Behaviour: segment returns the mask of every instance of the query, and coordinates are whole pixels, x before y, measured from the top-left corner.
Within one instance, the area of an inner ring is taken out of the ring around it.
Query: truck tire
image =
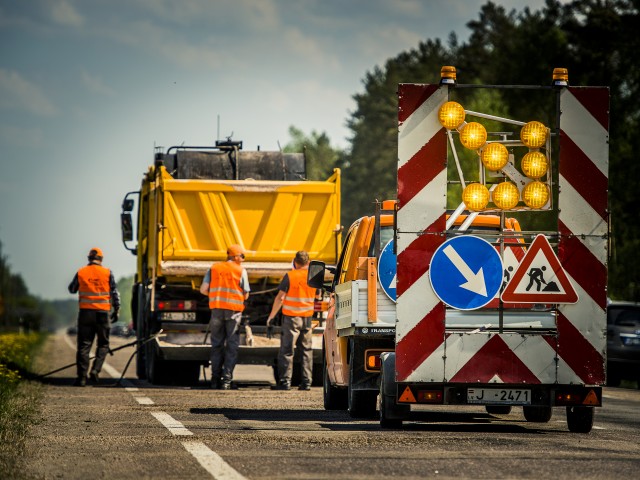
[[[147,378],[149,382],[155,385],[166,385],[171,383],[170,379],[171,377],[168,371],[169,364],[165,360],[161,358],[158,351],[154,345],[148,345],[146,362],[147,368]]]
[[[145,290],[142,284],[136,284],[133,289],[136,300],[135,304],[134,325],[137,339],[139,343],[136,355],[136,374],[137,378],[142,380],[147,379],[146,350],[144,345],[140,346],[140,344],[149,334],[148,330],[145,325],[148,325],[148,318],[146,312],[147,299],[146,298]],[[132,300],[132,307],[134,302]]]
[[[552,407],[548,406],[523,406],[523,413],[525,418],[528,422],[539,423],[548,423],[552,416],[553,411]]]
[[[379,395],[380,401],[379,411],[380,413],[380,427],[386,429],[397,429],[402,427],[403,420],[409,417],[410,413],[410,409],[409,405],[400,405],[396,403],[395,364],[395,353],[388,353],[381,356],[380,389]]]
[[[494,415],[507,415],[511,413],[512,406],[508,405],[488,405],[484,408],[486,408],[487,413]]]
[[[322,365],[323,383],[323,401],[325,410],[347,410],[347,393],[346,389],[333,386],[330,382],[327,367],[325,356],[323,350],[323,361]]]
[[[353,418],[375,418],[378,390],[361,390],[353,388],[353,381],[358,372],[362,371],[365,366],[357,364],[359,357],[356,356],[356,350],[353,339],[351,339],[349,365],[349,379],[347,391],[347,400],[348,398],[347,408],[349,415]]]
[[[570,407],[566,407],[567,423],[569,431],[576,433],[589,433],[593,427],[594,417],[594,407],[584,406],[574,406]]]

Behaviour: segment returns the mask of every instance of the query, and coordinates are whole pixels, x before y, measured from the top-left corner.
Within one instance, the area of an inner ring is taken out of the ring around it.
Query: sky
[[[154,148],[178,145],[213,145],[216,139],[230,137],[244,142],[244,150],[276,150],[290,142],[289,127],[294,126],[306,134],[326,132],[334,147],[349,148],[346,122],[355,107],[352,96],[363,91],[364,75],[400,53],[417,47],[420,41],[439,38],[445,43],[453,31],[462,42],[468,39],[467,21],[476,20],[484,0],[83,0],[0,0],[0,242],[13,274],[20,274],[32,294],[44,299],[71,299],[67,286],[93,246],[102,248],[105,262],[117,279],[135,274],[135,257],[121,245],[120,208],[125,193],[139,189],[142,176],[152,162]],[[509,10],[540,9],[545,0],[493,0]]]

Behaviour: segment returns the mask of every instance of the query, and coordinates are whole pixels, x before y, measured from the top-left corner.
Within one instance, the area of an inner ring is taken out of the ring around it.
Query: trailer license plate
[[[196,312],[161,312],[161,320],[185,321],[196,321]]]
[[[531,402],[531,391],[526,389],[507,389],[485,388],[469,388],[467,392],[467,401],[471,404],[500,404],[523,405],[529,405]]]

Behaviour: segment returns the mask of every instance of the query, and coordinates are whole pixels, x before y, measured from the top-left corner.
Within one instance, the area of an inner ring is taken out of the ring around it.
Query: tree
[[[282,150],[289,153],[304,153],[306,160],[306,177],[310,180],[325,180],[333,174],[333,169],[340,166],[343,155],[342,151],[331,146],[330,140],[325,132],[319,133],[314,130],[310,136],[305,135],[301,130],[291,125],[288,129],[292,139]]]
[[[571,85],[605,85],[610,87],[610,162],[609,167],[612,238],[609,290],[610,297],[640,300],[640,258],[637,254],[640,244],[640,224],[635,217],[640,198],[636,184],[640,174],[640,167],[635,158],[640,150],[640,136],[636,134],[640,125],[640,58],[637,54],[640,46],[640,0],[576,0],[567,4],[554,0],[547,0],[543,9],[534,12],[527,8],[518,13],[488,2],[480,8],[479,18],[468,23],[471,33],[468,41],[460,45],[452,35],[446,48],[438,39],[421,42],[417,49],[402,53],[364,76],[364,92],[354,96],[357,106],[347,123],[353,134],[343,181],[345,187],[343,215],[346,223],[371,211],[374,198],[394,198],[396,190],[397,132],[397,103],[395,93],[398,83],[437,83],[441,65],[455,65],[458,71],[458,79],[464,83],[550,85],[553,67],[568,67]],[[482,104],[507,117],[527,121],[535,118],[553,126],[556,114],[551,102],[537,101],[535,95],[546,95],[523,90],[504,91],[498,96],[481,98],[478,94],[466,100],[468,105]],[[544,214],[536,222],[548,222]]]

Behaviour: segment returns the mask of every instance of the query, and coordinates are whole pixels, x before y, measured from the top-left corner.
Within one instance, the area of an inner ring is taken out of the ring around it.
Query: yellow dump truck
[[[226,247],[231,244],[240,244],[246,251],[245,267],[251,284],[251,293],[243,315],[238,363],[273,365],[279,345],[278,337],[267,339],[265,323],[281,277],[290,269],[296,250],[306,250],[313,259],[335,265],[340,245],[340,170],[336,169],[327,181],[306,181],[304,155],[262,151],[242,151],[242,142],[229,141],[217,142],[215,147],[171,147],[164,153],[156,151],[153,164],[143,178],[140,191],[128,193],[123,201],[121,215],[123,243],[138,259],[132,298],[132,315],[137,336],[141,341],[160,332],[152,341],[147,341],[137,354],[137,376],[153,383],[198,383],[202,366],[208,363],[210,354],[209,317],[208,299],[198,292],[203,278],[213,263],[226,260]],[[323,320],[319,312],[314,325],[314,343],[315,383],[321,384],[321,361]],[[299,367],[294,367],[294,378]]]

